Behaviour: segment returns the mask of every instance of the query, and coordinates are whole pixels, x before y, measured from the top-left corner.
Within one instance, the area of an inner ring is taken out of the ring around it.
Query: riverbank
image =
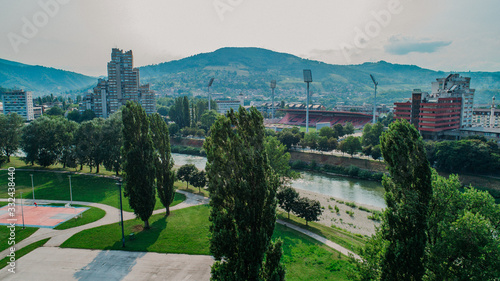
[[[300,195],[300,196],[319,201],[322,207],[324,207],[323,212],[318,223],[322,224],[329,227],[335,227],[343,229],[353,233],[365,236],[370,236],[374,234],[376,229],[380,224],[380,222],[375,220],[369,219],[368,217],[374,216],[373,213],[365,210],[370,210],[378,212],[382,212],[382,208],[373,206],[345,201],[341,199],[306,190],[298,189],[296,188]],[[338,212],[336,211],[336,207],[338,208]]]

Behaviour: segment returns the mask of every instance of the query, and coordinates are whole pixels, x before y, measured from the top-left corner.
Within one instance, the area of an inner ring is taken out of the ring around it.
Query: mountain
[[[180,94],[187,93],[204,94],[206,90],[206,84],[211,77],[215,77],[215,81],[211,89],[212,93],[219,93],[233,97],[240,93],[269,96],[269,80],[277,80],[277,86],[276,93],[282,95],[280,100],[294,101],[304,96],[305,85],[303,81],[302,69],[311,69],[314,82],[310,85],[313,93],[313,102],[320,102],[327,106],[332,106],[337,102],[358,103],[367,102],[373,93],[373,83],[370,78],[370,74],[374,75],[379,84],[378,91],[379,102],[388,104],[408,98],[413,89],[419,88],[425,91],[430,91],[431,84],[436,78],[445,77],[449,72],[436,71],[422,68],[414,65],[406,65],[394,64],[382,61],[357,65],[334,65],[312,60],[305,59],[289,54],[258,48],[237,48],[230,47],[219,49],[213,52],[200,54],[174,61],[140,67],[141,81],[151,83],[153,88],[161,94]],[[490,102],[493,95],[500,93],[500,72],[463,72],[463,76],[472,77],[471,87],[476,89],[476,103],[485,103]]]
[[[141,83],[150,83],[152,88],[161,96],[165,95],[172,96],[183,94],[206,95],[208,81],[212,76],[216,79],[209,91],[222,97],[234,97],[243,92],[251,101],[266,100],[270,95],[269,81],[277,80],[276,97],[278,101],[284,100],[288,102],[305,100],[305,86],[302,75],[303,69],[311,69],[314,81],[311,85],[312,102],[319,103],[331,108],[338,102],[344,102],[348,104],[358,104],[371,101],[373,93],[373,83],[369,75],[373,75],[379,84],[377,95],[378,102],[388,104],[409,98],[412,90],[418,87],[424,91],[430,91],[431,84],[436,78],[445,77],[449,72],[436,71],[412,65],[393,64],[385,61],[364,63],[359,65],[334,65],[260,48],[246,48],[226,47],[212,52],[199,54],[178,60],[140,67]],[[71,91],[77,95],[85,92],[97,83],[97,78],[41,66],[33,66],[0,59],[0,88],[22,88],[33,91],[35,95],[50,93],[61,93]],[[500,95],[500,72],[462,72],[461,75],[471,77],[471,87],[476,89],[475,104],[491,103],[491,97]]]
[[[88,88],[97,83],[97,78],[87,76],[73,72],[67,71],[41,66],[36,66],[0,59],[0,87],[7,88],[19,88],[33,92],[34,96],[39,96],[44,94],[57,93],[61,93],[79,90],[83,88]]]

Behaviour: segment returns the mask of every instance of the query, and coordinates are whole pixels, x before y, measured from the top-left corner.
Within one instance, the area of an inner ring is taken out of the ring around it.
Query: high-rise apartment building
[[[16,113],[22,117],[26,120],[29,121],[34,119],[33,105],[32,92],[27,92],[23,90],[13,90],[8,92],[7,92],[2,95],[3,109],[3,114]]]
[[[417,128],[424,137],[434,138],[442,132],[449,130],[472,127],[474,89],[470,89],[470,78],[466,77],[462,77],[457,74],[451,74],[444,78],[437,79],[432,84],[432,94],[423,92],[418,89],[414,90],[410,101],[401,103],[395,103],[394,117],[398,119],[406,119]]]
[[[147,114],[156,113],[156,105],[155,92],[149,89],[149,84],[140,85],[139,69],[133,67],[133,55],[131,50],[126,52],[116,48],[112,48],[111,61],[107,64],[108,74],[108,80],[99,79],[97,86],[94,88],[92,93],[87,94],[83,101],[81,110],[85,110],[89,109],[95,112],[96,116],[105,118],[117,111],[123,105],[128,101],[134,101],[140,103],[145,110]]]

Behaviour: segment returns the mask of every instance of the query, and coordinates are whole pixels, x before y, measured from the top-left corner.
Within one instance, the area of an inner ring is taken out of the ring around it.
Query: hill
[[[357,65],[334,65],[302,58],[289,54],[276,52],[259,48],[233,48],[229,47],[219,49],[213,52],[200,54],[174,61],[140,67],[142,81],[151,83],[153,88],[161,94],[204,94],[206,90],[206,84],[210,77],[216,77],[211,91],[234,97],[240,93],[269,96],[269,81],[275,79],[278,85],[277,92],[279,98],[289,100],[297,100],[304,95],[305,86],[302,77],[302,69],[312,69],[314,82],[310,85],[314,94],[313,102],[320,102],[329,107],[340,101],[351,103],[367,102],[373,92],[373,84],[368,74],[373,74],[379,83],[379,98],[381,103],[390,103],[408,98],[413,89],[418,88],[430,92],[430,85],[436,78],[445,77],[449,72],[436,71],[422,68],[414,65],[406,65],[394,64],[382,61]],[[485,103],[490,102],[491,96],[500,93],[500,72],[466,72],[461,74],[472,78],[472,88],[477,88],[476,103]]]
[[[36,66],[0,59],[0,87],[5,88],[21,88],[28,91],[32,91],[35,97],[45,94],[55,93],[62,93],[79,90],[83,88],[88,88],[97,83],[97,78],[87,76],[73,72],[67,71],[41,66]]]

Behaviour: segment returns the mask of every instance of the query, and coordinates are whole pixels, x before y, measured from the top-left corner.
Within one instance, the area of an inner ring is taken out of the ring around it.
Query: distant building
[[[3,104],[4,103],[0,102],[0,114],[3,114]]]
[[[34,117],[34,119],[36,119],[42,116],[43,114],[43,109],[40,105],[39,107],[33,107]]]
[[[3,109],[3,114],[16,113],[22,117],[26,120],[29,121],[34,119],[32,92],[27,92],[23,90],[11,90],[13,91],[6,92],[2,95]]]
[[[473,126],[475,127],[494,128],[500,128],[500,109],[496,109],[495,106],[495,99],[493,96],[493,101],[490,109],[479,109],[477,108],[473,110]]]
[[[131,50],[126,52],[116,48],[112,48],[111,61],[107,64],[108,72],[108,80],[103,79],[99,79],[96,87],[84,97],[79,111],[91,110],[94,111],[97,117],[107,117],[115,112],[129,101],[134,101],[139,103],[145,110],[148,115],[156,112],[156,100],[154,91],[150,90],[149,84],[140,85],[139,76],[139,69],[133,67],[133,55]]]
[[[243,102],[239,100],[217,100],[215,101],[217,104],[217,112],[220,114],[225,114],[232,109],[235,111],[237,111],[238,110],[240,105],[243,106]]]
[[[423,92],[419,89],[415,89],[412,93],[412,98],[407,102],[399,103],[395,103],[394,117],[397,119],[406,119],[418,129],[424,138],[435,139],[445,131],[453,130],[472,127],[474,89],[470,89],[470,78],[466,77],[461,77],[457,74],[451,74],[445,78],[436,79],[432,84],[432,93]]]

